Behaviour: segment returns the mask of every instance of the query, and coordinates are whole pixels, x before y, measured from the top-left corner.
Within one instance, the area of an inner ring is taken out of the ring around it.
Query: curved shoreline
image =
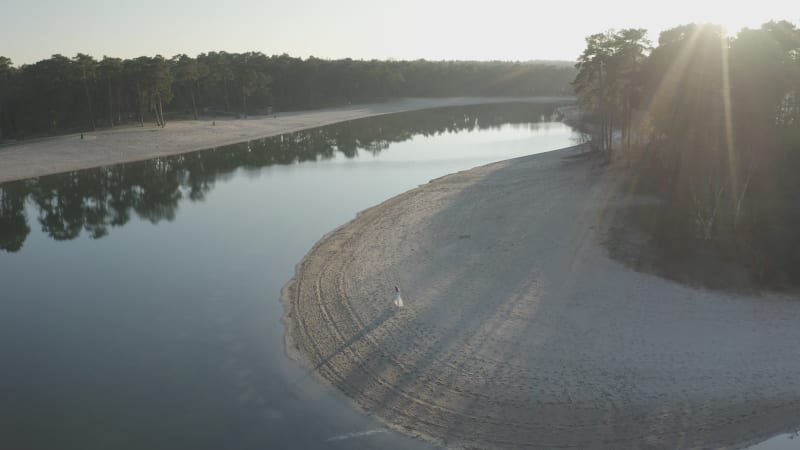
[[[84,140],[78,134],[66,135],[33,141],[0,146],[0,183],[58,173],[150,159],[158,157],[185,153],[324,126],[351,120],[386,114],[444,107],[499,103],[529,102],[534,103],[556,103],[573,101],[572,97],[550,97],[515,98],[491,97],[409,98],[379,103],[351,105],[326,109],[281,113],[269,116],[252,116],[246,119],[218,119],[214,127],[211,120],[192,120],[171,122],[163,129],[148,125],[144,127],[129,127],[84,133]]]
[[[756,298],[695,289],[634,271],[608,258],[600,243],[617,206],[614,169],[600,169],[583,159],[569,159],[569,149],[495,163],[443,177],[359,213],[355,219],[325,235],[308,253],[283,291],[287,353],[352,399],[357,406],[396,429],[446,446],[492,448],[655,448],[743,446],[797,427],[800,415],[800,365],[794,345],[800,338],[800,301],[771,293]],[[391,290],[396,283],[403,290],[406,307],[396,312],[391,306]]]

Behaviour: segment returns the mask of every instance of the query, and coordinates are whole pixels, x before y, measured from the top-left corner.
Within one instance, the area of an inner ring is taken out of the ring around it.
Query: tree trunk
[[[3,131],[7,121],[7,117],[5,105],[3,102],[0,102],[0,143],[2,143],[4,138],[3,137]]]
[[[198,116],[196,102],[194,90],[193,88],[190,88],[191,97],[193,113],[194,120],[198,120]]]
[[[313,108],[314,101],[313,100],[313,93],[312,88],[310,83],[309,82],[308,89],[308,106],[309,108]]]
[[[163,129],[166,125],[163,112],[162,101],[162,100],[159,94],[158,99],[158,108],[159,114],[161,121],[161,125]]]
[[[614,127],[613,126],[613,117],[610,116],[608,121],[607,134],[607,160],[610,162],[612,158],[613,140]]]
[[[226,112],[230,112],[231,108],[230,109],[230,104],[227,86],[227,79],[223,79],[223,87],[225,100],[226,108]]]
[[[117,88],[117,97],[118,111],[117,124],[121,124],[121,104],[122,106],[121,99],[121,90],[119,86]]]
[[[740,194],[738,198],[735,212],[734,221],[734,230],[737,230],[738,228],[740,216],[743,200],[748,190],[748,189],[753,173],[752,163],[748,169],[748,175],[744,185]]]
[[[627,117],[626,129],[627,127],[626,136],[626,146],[627,150],[626,151],[628,155],[630,161],[632,157],[631,134],[633,129],[633,123],[632,125],[633,117],[632,108],[629,102],[628,106]]]
[[[112,87],[111,78],[109,74],[108,79],[108,85],[109,107],[109,124],[112,129],[114,125],[113,116],[113,102]]]
[[[88,83],[85,77],[84,77],[83,81],[86,99],[87,99],[87,104],[89,109],[89,113],[90,123],[93,131],[96,130],[95,121],[94,121],[92,104],[91,99],[89,94]]]
[[[143,96],[141,90],[140,90],[137,85],[137,103],[139,116],[140,126],[144,128],[144,118],[145,106],[143,100]]]
[[[158,127],[163,127],[163,123],[161,115],[158,106],[158,102],[156,99],[152,104],[152,109],[156,119],[156,123]]]

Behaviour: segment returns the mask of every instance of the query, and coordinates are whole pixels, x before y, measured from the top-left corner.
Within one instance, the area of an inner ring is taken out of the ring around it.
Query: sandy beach
[[[353,105],[325,109],[274,114],[269,116],[251,116],[246,119],[217,119],[214,126],[211,119],[169,122],[165,128],[156,127],[153,123],[146,123],[144,127],[128,127],[85,133],[83,139],[77,134],[67,135],[8,145],[0,146],[0,183],[50,174],[148,159],[200,150],[312,128],[355,119],[385,114],[441,107],[492,103],[525,102],[552,103],[573,101],[573,97],[538,97],[516,98],[481,97],[450,97],[446,98],[409,98],[378,103]]]
[[[603,244],[616,209],[615,182],[620,175],[615,168],[597,167],[593,161],[572,157],[578,150],[568,149],[493,164],[439,178],[365,211],[318,242],[298,266],[296,276],[284,289],[288,352],[363,409],[394,428],[450,448],[740,448],[800,426],[800,300],[779,294],[739,295],[689,287],[634,270],[609,258]],[[401,287],[405,306],[398,310],[391,304],[394,285]]]

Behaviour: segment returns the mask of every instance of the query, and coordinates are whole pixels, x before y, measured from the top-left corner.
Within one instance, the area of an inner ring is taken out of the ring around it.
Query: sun
[[[727,34],[732,36],[738,33],[742,28],[758,28],[763,24],[772,20],[796,20],[798,13],[788,2],[781,0],[764,0],[756,2],[730,3],[681,0],[671,4],[670,12],[664,15],[664,19],[669,18],[675,25],[693,22],[698,23],[708,23],[721,26]]]

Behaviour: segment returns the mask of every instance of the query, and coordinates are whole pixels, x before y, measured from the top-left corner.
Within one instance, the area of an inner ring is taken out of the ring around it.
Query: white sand
[[[460,97],[456,98],[412,98],[379,103],[355,105],[328,109],[276,114],[275,116],[252,116],[247,119],[218,119],[214,127],[211,120],[169,122],[164,130],[151,123],[143,127],[127,127],[85,134],[83,141],[78,134],[62,136],[0,147],[0,182],[15,180],[62,172],[147,159],[199,150],[306,129],[369,116],[439,107],[505,102],[535,102],[546,103],[570,101],[572,97],[539,97],[517,98],[477,97]]]
[[[740,296],[691,288],[633,270],[609,258],[601,244],[616,206],[613,200],[615,169],[594,168],[590,161],[563,158],[571,149],[498,163],[444,177],[366,210],[350,223],[330,233],[312,249],[285,290],[288,351],[367,410],[394,428],[455,448],[738,448],[800,425],[800,300],[780,295]],[[398,311],[392,307],[393,286],[401,288],[406,307]]]

